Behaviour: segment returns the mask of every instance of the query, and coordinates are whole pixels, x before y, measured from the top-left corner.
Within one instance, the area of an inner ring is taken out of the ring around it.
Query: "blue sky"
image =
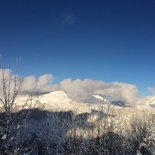
[[[83,79],[87,78],[109,82],[116,81],[131,83],[137,85],[141,92],[145,94],[147,93],[147,87],[155,87],[155,73],[153,69],[155,65],[155,0],[132,0],[128,1],[120,0],[68,0],[18,0],[0,0],[0,53],[5,64],[9,68],[14,69],[15,65],[16,59],[20,59],[20,74],[25,75],[30,75],[32,74],[38,76],[45,73],[52,73],[56,78],[56,83],[66,78],[78,78]]]

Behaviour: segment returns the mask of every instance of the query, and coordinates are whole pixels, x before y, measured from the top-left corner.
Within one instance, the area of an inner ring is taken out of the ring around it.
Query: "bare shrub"
[[[1,154],[19,154],[19,153],[24,151],[29,152],[29,146],[24,148],[23,145],[24,145],[25,135],[26,121],[30,115],[29,110],[24,110],[26,106],[27,108],[32,102],[32,96],[29,96],[27,100],[25,102],[21,107],[21,112],[17,111],[17,104],[21,104],[20,103],[16,103],[16,99],[20,92],[22,85],[22,79],[21,79],[16,75],[12,75],[10,70],[2,69],[0,71],[1,78],[0,76],[0,103],[1,109],[0,128],[0,136],[1,142],[0,140],[1,145],[0,146]]]

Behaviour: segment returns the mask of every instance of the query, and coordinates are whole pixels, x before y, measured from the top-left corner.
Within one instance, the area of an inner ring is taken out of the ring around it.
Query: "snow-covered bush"
[[[132,147],[133,152],[136,152],[137,150],[143,154],[150,154],[152,153],[152,149],[155,145],[155,118],[153,114],[149,113],[149,114],[144,112],[141,116],[137,116],[132,118],[131,123],[131,129],[127,129],[128,134],[127,136],[129,140]]]

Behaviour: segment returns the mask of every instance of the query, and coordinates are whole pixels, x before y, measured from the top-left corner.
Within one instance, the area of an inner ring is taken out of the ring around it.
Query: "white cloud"
[[[88,79],[81,80],[79,79],[74,79],[76,80],[70,79],[65,79],[58,84],[54,84],[54,79],[53,75],[49,74],[45,74],[38,77],[38,78],[33,75],[24,77],[23,80],[22,86],[21,93],[29,94],[30,93],[44,94],[53,91],[58,90],[62,90],[67,93],[69,97],[73,100],[81,102],[93,103],[97,101],[96,100],[94,96],[93,97],[94,94],[112,98],[113,100],[118,101],[122,101],[130,105],[134,105],[139,102],[136,101],[140,99],[139,95],[138,90],[136,86],[131,84],[119,82],[115,82],[109,83],[103,81],[99,81]],[[16,76],[8,69],[5,70],[5,75],[6,79],[10,77],[11,77],[12,81],[11,86],[11,90],[13,87],[13,78]],[[2,70],[0,70],[1,71],[0,76],[0,82],[2,82]],[[155,88],[150,88],[150,90],[155,92]],[[17,80],[21,81],[20,80],[20,79],[17,75]],[[2,90],[1,86],[0,90]]]
[[[109,82],[108,87],[104,88],[104,87],[101,89],[96,91],[96,93],[98,93],[106,96],[110,96],[112,99],[116,100],[120,101],[119,100],[124,102],[127,103],[132,106],[133,105],[135,105],[139,97],[139,95],[137,87],[135,85],[119,82],[112,82],[114,83],[110,83]]]
[[[16,78],[17,85],[21,84],[20,83],[21,80],[22,82],[20,92],[21,93],[28,94],[33,93],[42,94],[50,92],[55,90],[59,90],[58,85],[56,85],[52,83],[54,79],[53,75],[49,74],[46,74],[42,75],[39,77],[38,78],[33,75],[24,77],[23,79],[21,78],[17,75],[13,74],[11,70],[9,69],[1,69],[0,72],[0,89],[1,97],[3,94],[2,89],[2,84],[3,74],[4,76],[4,77],[7,89],[11,88],[11,92],[13,92],[15,76]],[[9,80],[10,82],[10,87],[9,84]]]
[[[55,86],[53,84],[54,79],[53,75],[49,74],[45,74],[43,75],[42,75],[38,78],[37,83],[36,90],[41,93],[45,93],[50,92],[54,90],[55,90]]]
[[[148,87],[148,91],[152,93],[154,96],[155,94],[155,87]]]
[[[101,81],[97,81],[89,79],[81,80],[79,79],[75,80],[69,79],[65,79],[60,83],[61,87],[61,89],[67,93],[73,100],[84,102],[92,102],[92,104],[95,100],[93,96],[93,94],[99,94],[110,97],[115,100],[120,100],[125,102],[131,105],[136,103],[137,101],[138,95],[138,91],[136,86],[131,84],[124,83],[118,82],[108,83]]]
[[[22,87],[21,91],[25,93],[29,93],[33,91],[35,89],[37,82],[37,81],[35,76],[28,76],[24,78],[22,83]]]
[[[53,84],[54,77],[52,76],[54,75],[48,74],[44,74],[37,78],[34,76],[28,76],[23,79],[22,88],[22,92],[29,93],[29,92],[33,92],[39,94],[44,94],[49,92],[54,91],[59,89],[58,85]]]

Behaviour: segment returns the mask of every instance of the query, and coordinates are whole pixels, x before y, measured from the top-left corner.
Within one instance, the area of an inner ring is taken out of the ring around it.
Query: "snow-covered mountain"
[[[147,97],[146,97],[142,99],[137,102],[137,108],[142,109],[150,109],[155,110],[155,96],[149,96]]]
[[[89,106],[87,104],[74,101],[69,98],[65,92],[61,91],[55,91],[50,93],[42,95],[41,95],[37,97],[33,97],[29,99],[29,97],[27,96],[19,96],[16,100],[16,105],[17,103],[18,107],[22,107],[22,105],[24,105],[27,100],[29,100],[27,105],[31,105],[32,108],[39,108],[44,110],[53,111],[72,111],[77,113],[90,112],[91,110]]]
[[[63,111],[68,111],[70,110],[76,112],[90,112],[90,108],[84,103],[80,102],[78,102],[71,100],[65,92],[61,91],[55,91],[53,92],[52,92],[48,94],[43,95],[39,97],[39,102],[43,104],[44,105],[46,110],[54,110],[52,109]]]
[[[100,101],[99,103],[93,104],[85,103],[74,101],[68,97],[68,96],[65,92],[61,91],[55,91],[50,93],[38,96],[39,97],[28,98],[28,96],[19,96],[16,100],[16,104],[19,109],[20,109],[20,105],[21,106],[27,102],[29,102],[29,106],[31,104],[32,109],[33,107],[42,109],[50,111],[72,111],[77,113],[90,112],[92,111],[90,110],[100,110],[104,108],[105,109],[110,108],[108,107],[111,103],[111,107],[113,107],[113,109],[121,109],[125,111],[127,109],[135,109],[139,110],[148,109],[155,110],[155,96],[147,97],[139,101],[139,102],[136,107],[126,107],[119,104],[116,104],[118,103],[113,101],[113,102],[106,100],[108,99],[103,98],[98,95],[94,95],[94,97],[100,100],[102,100],[102,102]],[[121,102],[120,100],[119,103]]]
[[[145,103],[145,104],[151,106],[149,107],[155,108],[155,96],[151,96],[153,97],[148,97]]]

